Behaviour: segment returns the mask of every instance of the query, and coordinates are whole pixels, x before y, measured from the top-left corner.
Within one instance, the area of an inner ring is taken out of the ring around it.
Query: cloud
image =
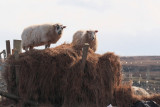
[[[62,0],[59,0],[58,3],[62,5],[70,5],[71,6],[84,8],[89,9],[93,11],[95,11],[104,12],[106,8],[107,9],[109,7],[108,3],[109,5],[109,0],[64,0],[66,1]]]

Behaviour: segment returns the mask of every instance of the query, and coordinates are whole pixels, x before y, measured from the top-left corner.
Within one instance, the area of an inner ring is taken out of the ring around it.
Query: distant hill
[[[129,57],[120,57],[121,62],[123,69],[122,67],[123,75],[123,81],[130,81],[130,80],[134,81],[133,84],[135,86],[141,87],[145,89],[149,89],[147,91],[152,93],[153,92],[157,93],[160,92],[160,56],[131,56]]]
[[[160,56],[131,56],[127,57],[120,57],[121,63],[123,66],[124,71],[126,72],[128,71],[128,68],[130,68],[129,70],[132,71],[138,71],[136,70],[143,71],[148,71],[146,70],[153,71],[159,71],[160,73]]]

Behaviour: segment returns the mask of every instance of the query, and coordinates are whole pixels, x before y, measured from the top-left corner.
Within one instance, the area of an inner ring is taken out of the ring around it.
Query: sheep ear
[[[66,26],[63,26],[63,28],[66,28]]]
[[[97,31],[99,30],[95,30],[95,33],[99,32]]]

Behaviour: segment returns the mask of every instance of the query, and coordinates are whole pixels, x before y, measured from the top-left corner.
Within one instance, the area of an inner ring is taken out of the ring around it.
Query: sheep
[[[56,23],[58,24],[48,24],[36,25],[30,26],[24,29],[21,36],[22,40],[22,46],[24,50],[28,51],[28,47],[30,51],[32,49],[36,46],[40,46],[45,45],[45,48],[49,48],[51,43],[55,43],[61,38],[64,27],[65,28],[67,27],[62,25],[62,24]]]
[[[97,30],[80,30],[76,32],[73,36],[72,44],[75,45],[83,46],[85,44],[83,43],[88,43],[90,48],[95,52],[97,49],[97,40],[96,33],[99,31]]]
[[[139,87],[133,86],[132,85],[132,90],[135,96],[136,95],[149,96],[150,94],[144,89]]]

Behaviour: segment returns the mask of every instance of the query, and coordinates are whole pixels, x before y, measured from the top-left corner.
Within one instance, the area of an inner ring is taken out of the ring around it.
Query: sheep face
[[[61,35],[63,31],[64,27],[65,28],[67,27],[59,24],[56,24],[55,28],[55,32],[59,35]]]
[[[96,33],[99,31],[97,30],[92,31],[94,30],[88,30],[86,33],[87,36],[89,40],[93,41],[96,37]]]

